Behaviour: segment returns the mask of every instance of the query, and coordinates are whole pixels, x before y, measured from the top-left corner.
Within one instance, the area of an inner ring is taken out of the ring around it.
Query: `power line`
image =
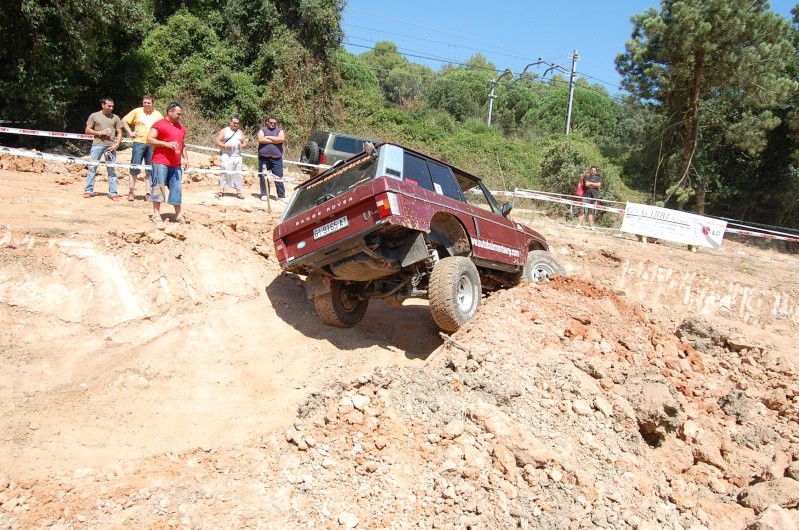
[[[559,86],[568,86],[569,80],[556,76],[549,79],[535,78],[525,79],[526,81],[540,85],[549,86],[555,84]],[[575,85],[575,90],[588,90],[609,98],[619,103],[624,103],[624,98],[610,94],[606,91],[600,90],[590,85]],[[376,68],[362,62],[356,63],[342,60],[341,64],[359,68],[364,68],[376,73],[380,72],[387,73],[392,70],[383,68]],[[476,86],[479,83],[457,79],[453,79],[444,75],[434,73],[437,79],[445,82],[472,86]],[[523,84],[519,86],[524,90],[533,90],[533,87]],[[518,78],[520,73],[511,71],[512,74]],[[472,67],[470,65],[459,63],[460,66]],[[485,70],[491,72],[496,71],[486,68]]]
[[[463,62],[447,58],[417,55],[425,53],[417,50],[400,51],[401,54],[417,58],[445,63],[470,66]],[[436,40],[420,38],[402,34],[389,32],[373,28],[369,28],[361,26],[355,26],[374,31],[401,36],[423,41],[450,46],[458,47],[459,45]],[[489,52],[476,48],[464,46],[459,47],[476,51],[485,56],[492,54],[523,60],[533,60],[519,55],[512,55]],[[614,83],[586,74],[581,74],[581,77],[587,78],[617,90],[621,90],[620,86]],[[379,42],[368,38],[348,35],[348,38],[357,39],[368,43],[375,44]],[[344,42],[344,44],[370,49],[370,47],[349,42]],[[497,73],[502,73],[507,69],[494,69],[493,71]],[[403,50],[403,48],[397,47],[398,51]],[[570,57],[568,55],[559,58]]]
[[[393,35],[410,39],[437,44],[440,44],[457,48],[461,48],[476,51],[481,54],[486,53],[483,49],[463,45],[455,44],[450,42],[428,39],[421,37],[399,33],[347,23],[342,23],[343,26],[348,26],[375,32],[379,34]],[[491,54],[522,60],[526,60],[529,58],[519,55],[514,55],[496,52],[490,52]],[[369,40],[361,37],[355,37],[349,34],[349,37],[362,39],[367,41]]]
[[[494,44],[482,42],[474,39],[474,35],[461,35],[442,31],[438,28],[423,25],[401,19],[388,16],[373,12],[352,8],[348,8],[348,10],[362,13],[374,16],[420,28],[430,30],[441,34],[463,39],[473,43],[480,44],[502,50],[514,53],[519,53],[515,50],[512,50],[494,45]]]
[[[435,61],[469,68],[477,70],[481,70],[495,74],[502,74],[509,69],[503,70],[471,65],[467,63],[455,62],[443,58],[426,55],[421,55],[422,52],[409,53],[404,51],[400,48],[397,48],[397,53],[405,57],[412,57],[420,59]],[[623,97],[613,95],[590,85],[576,85],[577,89],[590,90],[599,94],[604,95],[618,102],[623,102]],[[531,79],[531,81],[543,84],[548,84],[553,82],[568,85],[568,80],[557,77],[552,77],[549,82],[542,79]],[[373,47],[345,41],[344,44],[373,51]],[[511,72],[518,78],[524,72]],[[379,71],[366,65],[363,65],[375,71]],[[586,78],[591,76],[582,76]]]

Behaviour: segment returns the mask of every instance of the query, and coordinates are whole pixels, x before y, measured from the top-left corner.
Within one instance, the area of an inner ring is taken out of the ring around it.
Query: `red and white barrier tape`
[[[625,210],[601,204],[574,199],[528,190],[518,190],[512,191],[492,191],[493,196],[506,196],[527,198],[552,202],[619,214],[624,214]],[[0,154],[6,154],[43,160],[60,162],[68,164],[82,164],[90,166],[101,166],[117,168],[135,168],[147,170],[151,166],[114,163],[108,163],[104,161],[93,161],[85,159],[45,153],[34,152],[0,146]],[[94,140],[94,135],[4,127],[0,126],[0,133],[25,135],[84,140]],[[799,237],[757,231],[755,227],[751,230],[739,229],[727,227],[726,232],[783,241],[799,242]],[[184,172],[215,174],[231,173],[223,170],[194,168],[189,167]],[[313,164],[284,160],[285,163],[325,169],[332,166],[320,164]],[[291,182],[291,179],[277,177],[270,173],[265,173],[265,178],[278,182]],[[190,148],[208,151],[218,152],[218,149],[191,144],[185,144]],[[241,174],[259,174],[259,171],[243,170]],[[243,154],[244,157],[253,158],[259,157],[249,154]],[[132,142],[131,138],[122,138],[123,142]]]
[[[292,164],[302,166],[318,168],[323,169],[327,169],[333,166],[322,164],[312,164],[300,162],[299,161],[283,160],[284,163]],[[219,149],[192,144],[186,144],[187,148],[199,150],[219,153]],[[246,153],[242,153],[242,157],[249,158],[258,159],[258,156]]]
[[[47,161],[58,162],[68,164],[80,164],[90,166],[101,166],[113,168],[136,168],[142,170],[150,170],[152,166],[140,164],[139,165],[119,163],[109,163],[103,160],[95,161],[83,158],[79,158],[24,150],[5,147],[0,146],[0,154],[4,154]],[[184,171],[184,173],[218,174],[232,172],[219,169],[209,169],[188,167]],[[295,180],[282,177],[278,177],[267,171],[264,175],[266,179],[278,182],[292,182]],[[240,173],[245,174],[259,175],[259,172],[252,170],[244,170]]]
[[[585,202],[579,199],[570,199],[562,197],[545,194],[527,190],[516,190],[514,193],[516,197],[528,198],[582,207],[595,210],[611,212],[611,213],[624,214],[625,210],[622,208],[617,208],[597,203],[589,202],[590,199]]]
[[[512,196],[540,200],[582,207],[624,215],[625,209],[586,202],[576,199],[571,199],[553,194],[518,189],[513,192],[500,191],[491,193],[496,196],[497,195]],[[732,228],[727,226],[725,232],[764,238],[768,239],[795,242],[799,242],[799,237],[784,234],[770,233],[759,231],[754,227],[747,227],[753,230],[748,230]]]
[[[37,130],[31,129],[22,129],[6,127],[0,127],[0,133],[6,133],[13,134],[37,136],[72,139],[87,140],[93,140],[95,139],[94,135],[61,132]],[[132,139],[123,137],[122,142],[132,142]]]
[[[4,133],[48,137],[67,139],[90,140],[96,139],[92,135],[29,129],[23,129],[7,127],[0,127],[0,133]],[[311,164],[288,160],[284,160],[285,163],[325,169],[332,166],[321,164]],[[201,150],[213,152],[218,152],[219,148],[213,148],[191,144],[186,144],[186,147]],[[243,157],[256,158],[258,156],[244,153]],[[132,138],[122,138],[122,142],[133,142]]]

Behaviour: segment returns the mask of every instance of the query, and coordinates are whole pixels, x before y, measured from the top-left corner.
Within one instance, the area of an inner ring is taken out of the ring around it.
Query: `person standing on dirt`
[[[247,146],[247,139],[239,128],[240,122],[238,116],[234,115],[231,118],[228,126],[221,129],[218,133],[215,139],[215,145],[220,148],[221,162],[221,169],[226,172],[220,174],[220,191],[216,194],[217,198],[221,198],[224,194],[226,187],[232,187],[236,190],[237,198],[244,199],[242,188],[242,157],[240,149]]]
[[[153,146],[147,145],[147,140],[151,126],[159,120],[163,119],[163,115],[154,108],[154,100],[152,95],[147,94],[142,97],[142,106],[131,110],[122,120],[123,127],[128,135],[133,139],[131,161],[132,165],[145,164],[152,167]],[[141,170],[137,168],[131,168],[130,173],[128,201],[133,201],[135,197],[135,185]],[[146,172],[147,179],[145,183],[145,202],[150,199],[150,188],[149,181],[153,172],[149,168]]]
[[[583,180],[584,193],[582,202],[596,205],[600,196],[600,191],[602,184],[602,179],[598,172],[597,166],[591,166],[590,170]],[[579,214],[577,227],[580,227],[584,219],[586,210],[588,211],[589,230],[593,230],[595,217],[594,209],[587,208],[583,208],[583,212]]]
[[[116,164],[116,152],[121,142],[123,126],[119,117],[113,113],[114,102],[110,97],[105,97],[101,99],[101,110],[90,115],[86,123],[85,133],[94,137],[90,151],[90,158],[92,162],[99,162],[104,156],[106,163]],[[97,164],[89,165],[84,188],[84,198],[92,198],[96,176]],[[117,175],[114,167],[107,167],[109,187],[108,197],[115,202],[119,200],[117,193]]]
[[[261,128],[258,133],[259,153],[259,176],[261,200],[267,200],[268,187],[264,173],[264,168],[275,176],[283,178],[283,149],[285,138],[284,132],[281,128],[277,126],[277,119],[274,115],[270,115],[267,119],[266,126]],[[285,201],[285,188],[282,182],[276,181],[275,184],[277,196],[279,200]]]
[[[182,108],[179,103],[173,102],[167,108],[167,116],[153,124],[147,138],[147,144],[154,147],[153,158],[153,167],[150,181],[153,210],[152,220],[159,228],[163,227],[160,211],[160,202],[167,202],[175,207],[175,222],[183,222],[183,216],[181,212],[182,198],[182,171],[188,167],[188,158],[186,150],[185,141],[188,132],[186,128],[180,121],[182,114]],[[166,187],[169,191],[167,197]]]

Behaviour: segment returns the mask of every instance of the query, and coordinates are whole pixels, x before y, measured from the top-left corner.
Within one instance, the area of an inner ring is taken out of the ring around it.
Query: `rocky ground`
[[[441,336],[431,322],[426,304],[420,301],[395,309],[374,301],[362,323],[346,331],[319,325],[299,277],[280,274],[269,240],[283,204],[260,202],[250,181],[247,199],[215,198],[213,177],[196,175],[185,183],[187,225],[169,222],[163,231],[152,227],[144,201],[113,203],[100,194],[83,200],[81,167],[2,157],[0,164],[0,348],[4,368],[0,374],[0,528],[548,528],[799,529],[799,372],[796,256],[758,242],[727,239],[721,251],[642,243],[611,230],[579,231],[534,210],[541,205],[518,204],[517,218],[543,232],[570,275],[545,284],[527,284],[486,297],[476,317],[452,336]],[[209,161],[193,154],[193,166]]]

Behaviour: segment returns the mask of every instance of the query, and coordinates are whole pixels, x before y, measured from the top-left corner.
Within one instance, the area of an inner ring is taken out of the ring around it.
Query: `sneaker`
[[[119,199],[118,195],[112,195],[114,196],[109,196],[109,199],[115,202],[118,202],[119,200]]]
[[[92,197],[92,193],[90,192],[84,192],[83,197],[86,198],[90,198]]]
[[[133,191],[130,191],[128,195],[128,200],[129,202],[133,202],[135,200],[135,196]]]
[[[185,222],[185,218],[183,214],[183,213],[176,215],[173,222],[176,223],[184,224]]]
[[[151,217],[152,222],[155,224],[156,228],[160,229],[164,229],[165,226],[163,221],[160,215],[158,214],[153,214]]]
[[[268,199],[268,197],[266,195],[262,195],[260,198],[261,201],[267,201]]]
[[[287,198],[285,197],[278,197],[278,199],[277,200],[283,203],[285,203],[287,202]]]

